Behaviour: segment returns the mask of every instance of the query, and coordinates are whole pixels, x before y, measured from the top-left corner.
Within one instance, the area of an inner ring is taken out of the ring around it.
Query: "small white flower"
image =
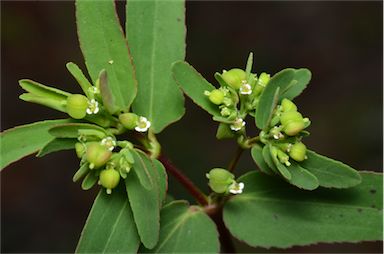
[[[99,94],[100,92],[100,90],[95,86],[91,86],[93,87],[89,87],[88,91],[93,94]]]
[[[250,85],[247,83],[243,83],[240,88],[240,94],[244,95],[248,95],[252,93],[252,89]]]
[[[220,112],[222,116],[229,116],[231,112],[229,108],[225,107],[224,106],[221,110],[221,112]]]
[[[115,62],[113,60],[109,60],[108,62],[109,64],[113,64]]]
[[[99,106],[98,102],[94,99],[93,99],[88,102],[88,106],[87,111],[86,109],[87,114],[97,114],[99,111]]]
[[[141,132],[146,132],[149,128],[151,125],[150,121],[148,121],[146,117],[140,116],[138,122],[137,121],[137,126],[135,128],[136,131]]]
[[[108,150],[112,151],[116,145],[116,141],[111,137],[107,137],[103,139],[102,138],[101,144],[102,144],[108,148]]]
[[[240,182],[240,183],[233,182],[235,183],[232,183],[229,187],[229,192],[233,194],[241,194],[243,191],[244,187],[244,183]]]
[[[245,125],[246,124],[244,120],[240,118],[237,118],[232,125],[230,125],[231,130],[236,131],[238,131],[244,127]]]

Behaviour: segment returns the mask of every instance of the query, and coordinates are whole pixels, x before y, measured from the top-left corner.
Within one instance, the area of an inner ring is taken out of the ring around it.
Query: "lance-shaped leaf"
[[[147,0],[143,1],[127,1],[126,12],[126,32],[128,41],[136,71],[136,75],[138,83],[138,93],[133,104],[133,110],[136,114],[144,116],[148,118],[155,133],[159,132],[171,123],[176,121],[181,118],[184,113],[184,98],[179,88],[173,79],[171,71],[172,63],[180,60],[184,60],[185,56],[185,36],[186,32],[185,23],[185,9],[183,0],[168,1]]]
[[[136,252],[139,246],[140,242],[134,222],[130,206],[126,194],[125,190],[121,184],[119,187],[114,189],[111,195],[106,194],[105,189],[101,190],[95,200],[81,235],[78,245],[76,249],[76,253],[132,253]]]
[[[218,253],[220,249],[217,230],[213,221],[198,207],[189,206],[187,202],[183,201],[175,201],[166,205],[161,212],[161,221],[160,238],[156,247],[150,250],[142,250],[151,253]]]
[[[154,167],[152,162],[143,152],[134,152],[134,158],[135,162],[132,169],[125,180],[126,187],[133,213],[134,218],[141,241],[146,248],[153,248],[156,244],[159,238],[160,222],[160,209],[161,203],[160,196],[164,194],[164,190],[159,190],[165,186],[159,182],[158,169]],[[149,177],[150,181],[150,190],[143,185],[142,177]]]
[[[214,116],[221,116],[219,110],[218,106],[212,103],[204,93],[206,91],[211,91],[216,88],[209,83],[206,79],[199,74],[192,66],[185,62],[180,61],[173,64],[173,75],[176,81],[180,86],[187,96],[194,100],[192,101],[209,113]]]
[[[16,127],[5,131],[1,133],[0,139],[1,155],[1,169],[5,168],[9,164],[22,158],[38,151],[43,147],[49,142],[55,138],[47,132],[49,129],[57,125],[71,122],[71,120],[46,120],[48,121],[43,121],[25,125]]]
[[[125,110],[129,108],[136,94],[137,86],[133,66],[127,44],[115,10],[115,5],[113,0],[94,1],[82,0],[76,0],[76,16],[79,40],[81,49],[85,59],[86,66],[94,84],[95,84],[101,70],[105,69],[108,74],[108,83],[114,98],[115,103],[121,110]]]
[[[307,151],[307,159],[299,163],[299,165],[307,170],[311,173],[316,176],[319,181],[320,186],[331,188],[348,188],[357,185],[361,182],[361,177],[359,173],[355,170],[349,166],[343,163],[326,157],[318,154],[312,151]]]
[[[296,245],[306,245],[321,242],[352,242],[374,240],[381,240],[383,232],[382,209],[383,201],[382,190],[382,175],[371,173],[362,173],[363,180],[361,184],[349,189],[329,189],[319,188],[313,191],[304,191],[277,179],[257,172],[251,172],[238,179],[246,185],[243,194],[235,196],[228,201],[224,208],[224,221],[227,227],[234,236],[252,246],[286,248]]]
[[[34,81],[26,79],[23,79],[19,81],[20,86],[26,91],[28,92],[21,95],[18,97],[22,100],[46,106],[62,112],[66,112],[66,103],[67,97],[71,94],[66,92],[52,87],[46,86]]]
[[[66,123],[64,124],[58,124],[55,126],[49,129],[49,133],[53,136],[59,138],[78,138],[80,133],[79,134],[80,130],[88,130],[92,132],[94,136],[96,136],[100,138],[102,138],[108,135],[108,133],[102,128],[96,125],[83,123]]]
[[[74,149],[75,147],[76,142],[78,142],[77,139],[67,138],[55,138],[44,146],[39,152],[36,156],[38,157],[42,157],[48,154],[59,151],[66,150]]]
[[[76,80],[82,89],[85,95],[89,98],[92,98],[90,89],[92,88],[92,85],[83,73],[81,69],[74,63],[72,62],[70,62],[66,64],[66,66],[68,70]]]
[[[261,129],[268,127],[269,122],[274,109],[275,109],[276,103],[280,101],[284,98],[292,100],[297,96],[305,89],[311,78],[311,72],[307,69],[295,69],[289,68],[281,71],[273,76],[264,90],[261,96],[256,112],[255,118],[257,127]]]

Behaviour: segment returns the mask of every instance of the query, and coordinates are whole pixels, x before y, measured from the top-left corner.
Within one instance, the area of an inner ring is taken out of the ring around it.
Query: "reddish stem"
[[[162,163],[168,172],[176,178],[188,191],[196,200],[199,203],[203,206],[209,205],[208,204],[207,198],[199,188],[186,176],[175,166],[174,166],[168,158],[161,154],[158,158]]]

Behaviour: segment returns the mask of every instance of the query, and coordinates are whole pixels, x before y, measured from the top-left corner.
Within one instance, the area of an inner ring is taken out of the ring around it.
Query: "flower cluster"
[[[93,135],[80,135],[78,139],[79,142],[75,145],[76,154],[81,160],[81,165],[80,169],[83,175],[91,173],[96,178],[98,178],[98,183],[105,188],[109,195],[116,186],[117,186],[120,180],[120,177],[125,179],[130,171],[135,161],[132,154],[133,150],[133,145],[127,141],[116,141],[115,136],[110,136],[99,135],[99,139]],[[116,147],[119,147],[120,151],[114,152],[114,151]],[[104,136],[101,140],[100,136]]]
[[[84,94],[73,94],[51,87],[46,86],[30,80],[21,80],[20,84],[27,92],[19,97],[26,101],[40,104],[66,113],[72,118],[81,121],[78,131],[77,136],[78,141],[75,145],[75,149],[78,156],[81,159],[79,171],[74,175],[74,182],[85,176],[82,187],[85,189],[92,187],[98,180],[99,184],[106,188],[107,193],[111,193],[112,189],[116,187],[120,181],[120,177],[126,178],[134,162],[132,152],[134,152],[132,143],[125,141],[117,141],[114,135],[118,135],[128,131],[147,132],[152,124],[147,118],[128,111],[128,109],[121,109],[114,105],[110,98],[103,93],[100,87],[107,86],[105,70],[101,71],[99,77],[93,85],[82,75],[78,73],[78,68],[74,63],[70,63],[66,66],[79,82]],[[96,124],[92,126],[89,122]],[[87,124],[85,128],[83,124]]]
[[[287,166],[291,165],[289,159],[291,158],[296,161],[300,162],[306,159],[306,146],[301,141],[303,137],[310,134],[304,130],[310,125],[310,121],[308,118],[304,118],[297,110],[297,106],[291,101],[287,99],[283,99],[280,105],[277,106],[272,116],[269,129],[260,133],[260,141],[265,144],[270,144],[271,154],[276,155],[279,161]]]
[[[231,131],[240,133],[244,130],[246,123],[244,119],[249,114],[253,115],[259,102],[259,98],[262,92],[267,85],[270,79],[270,75],[266,73],[262,73],[258,76],[252,73],[247,73],[243,70],[236,68],[224,72],[222,74],[216,73],[215,77],[218,81],[220,85],[220,88],[209,91],[205,91],[204,93],[213,104],[218,105],[221,117],[214,117],[214,119],[224,124],[228,124]]]

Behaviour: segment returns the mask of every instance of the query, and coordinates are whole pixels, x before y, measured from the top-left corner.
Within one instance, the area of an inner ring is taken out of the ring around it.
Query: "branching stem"
[[[206,196],[190,179],[186,176],[174,165],[171,162],[168,158],[161,154],[158,158],[162,163],[166,169],[168,173],[169,173],[175,177],[186,189],[196,200],[200,205],[204,206],[208,205],[208,201]]]

